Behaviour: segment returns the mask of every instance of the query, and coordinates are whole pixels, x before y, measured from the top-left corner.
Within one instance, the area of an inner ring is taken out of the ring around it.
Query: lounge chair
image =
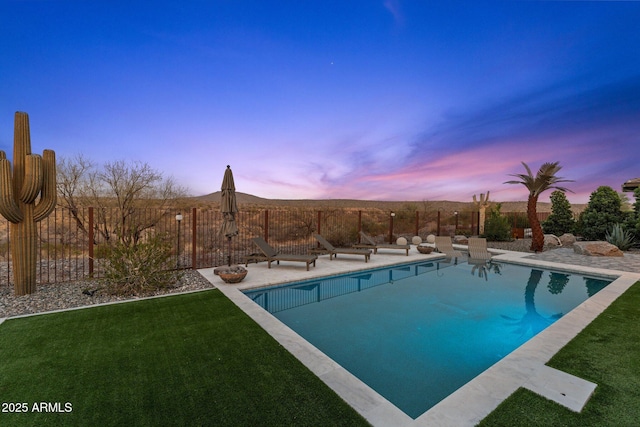
[[[473,260],[487,260],[491,259],[492,255],[487,249],[487,243],[486,238],[470,237],[468,241],[469,258]]]
[[[457,258],[458,257],[463,257],[463,254],[453,248],[452,241],[449,236],[435,236],[435,245],[438,252],[445,254],[449,258],[453,257]]]
[[[315,268],[317,257],[317,255],[307,255],[285,254],[281,253],[271,246],[261,237],[252,238],[252,240],[260,249],[263,253],[266,259],[269,268],[271,268],[271,262],[276,261],[277,265],[282,261],[305,262],[307,271],[309,271],[309,265],[312,264]],[[248,265],[248,259],[245,264]]]
[[[409,253],[410,245],[387,244],[383,243],[377,243],[368,235],[360,230],[360,235],[362,239],[363,243],[357,244],[352,246],[355,248],[373,249],[373,253],[376,254],[378,249],[396,249],[405,250],[408,257]]]
[[[337,254],[363,255],[365,258],[365,262],[369,262],[368,261],[372,252],[372,249],[354,248],[337,248],[332,245],[322,236],[318,234],[314,234],[315,239],[319,242],[330,255],[330,260],[332,260],[334,256],[337,257]]]

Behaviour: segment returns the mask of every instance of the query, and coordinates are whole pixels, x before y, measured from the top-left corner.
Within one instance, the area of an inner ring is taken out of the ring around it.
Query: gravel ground
[[[13,295],[13,287],[5,286],[0,287],[0,318],[58,310],[92,305],[111,302],[139,299],[139,296],[118,296],[107,294],[99,289],[101,285],[98,281],[79,281],[53,284],[39,284],[36,293],[17,297]],[[172,287],[156,293],[145,295],[149,296],[215,288],[212,284],[201,276],[196,270],[185,270],[180,282]]]
[[[513,251],[524,252],[528,252],[533,253],[530,249],[531,243],[531,239],[518,239],[513,241],[507,242],[487,242],[487,247],[490,248],[508,250]]]

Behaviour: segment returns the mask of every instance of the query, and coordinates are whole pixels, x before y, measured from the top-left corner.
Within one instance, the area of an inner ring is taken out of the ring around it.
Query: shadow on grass
[[[305,367],[217,290],[25,318],[7,320],[0,327],[0,394],[2,402],[27,404],[13,407],[13,412],[0,412],[0,425],[22,426],[33,425],[137,425],[214,425],[218,426],[259,425],[349,425],[369,424]],[[24,408],[26,412],[15,412],[15,408]]]

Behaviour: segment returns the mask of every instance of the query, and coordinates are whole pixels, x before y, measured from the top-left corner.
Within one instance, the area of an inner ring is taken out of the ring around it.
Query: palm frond
[[[562,168],[559,164],[559,162],[547,162],[542,165],[541,166],[535,176],[533,174],[530,168],[525,162],[521,162],[527,171],[527,174],[509,174],[520,179],[520,180],[514,180],[506,181],[505,184],[522,184],[527,188],[532,196],[537,196],[549,189],[553,188],[565,192],[573,192],[569,189],[558,185],[557,184],[564,182],[573,182],[573,180],[569,180],[564,178],[555,176]]]

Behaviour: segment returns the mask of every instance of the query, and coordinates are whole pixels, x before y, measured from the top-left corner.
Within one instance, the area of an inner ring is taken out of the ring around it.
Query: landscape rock
[[[592,241],[590,242],[578,242],[574,243],[573,247],[575,253],[590,256],[624,257],[624,253],[616,246],[604,241]]]
[[[462,235],[455,235],[452,240],[454,244],[467,245],[468,245],[468,239],[466,236]]]
[[[552,234],[545,234],[544,237],[544,245],[547,246],[551,246],[555,247],[558,246],[562,246],[560,239],[556,236]]]
[[[559,237],[559,238],[562,244],[562,246],[567,246],[571,247],[576,241],[576,237],[572,234],[570,233],[566,233]]]

